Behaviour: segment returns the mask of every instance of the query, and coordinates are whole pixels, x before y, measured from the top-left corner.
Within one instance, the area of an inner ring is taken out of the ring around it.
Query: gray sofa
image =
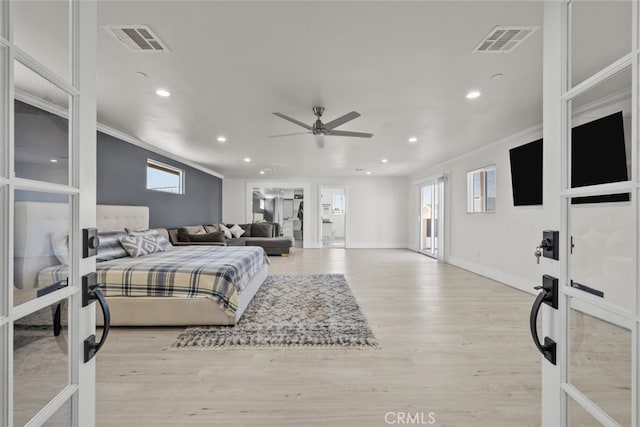
[[[245,231],[240,237],[224,238],[221,234],[219,225],[197,225],[168,229],[169,239],[174,246],[191,245],[212,245],[235,246],[258,246],[263,247],[268,255],[275,255],[288,256],[294,245],[294,240],[290,237],[280,236],[280,228],[278,223],[254,223],[252,224],[238,224]],[[234,224],[227,224],[227,228],[231,228]],[[206,234],[207,241],[202,241]]]

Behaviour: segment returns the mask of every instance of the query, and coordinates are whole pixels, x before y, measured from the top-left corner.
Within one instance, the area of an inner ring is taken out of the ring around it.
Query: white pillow
[[[68,233],[55,232],[50,235],[52,248],[55,256],[62,265],[68,265],[69,260],[68,259],[69,252],[68,237],[69,237]]]
[[[224,233],[225,238],[230,239],[233,237],[230,229],[228,228],[223,224],[219,224],[220,230],[221,231],[225,232]]]
[[[237,238],[241,237],[245,232],[245,230],[241,228],[238,224],[234,224],[229,230],[234,237]]]

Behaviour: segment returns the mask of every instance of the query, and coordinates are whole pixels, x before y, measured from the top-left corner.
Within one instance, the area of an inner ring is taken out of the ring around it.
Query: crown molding
[[[101,123],[97,123],[97,131],[131,144],[179,162],[185,165],[201,171],[210,175],[223,179],[224,175],[181,157],[173,153],[168,152],[140,139]],[[35,107],[64,118],[68,120],[69,115],[67,110],[50,102],[41,99],[16,88],[15,91],[15,98],[20,101]]]

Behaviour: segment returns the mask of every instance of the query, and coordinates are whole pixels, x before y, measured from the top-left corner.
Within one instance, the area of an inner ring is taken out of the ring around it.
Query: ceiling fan
[[[322,107],[313,107],[312,111],[316,117],[316,121],[311,126],[304,123],[279,112],[273,112],[274,115],[298,125],[308,130],[308,132],[304,132],[276,135],[270,137],[277,137],[304,134],[312,134],[316,136],[316,144],[318,148],[324,148],[324,136],[340,136],[353,137],[370,138],[374,135],[371,133],[334,130],[343,124],[361,116],[358,112],[353,111],[327,123],[322,123],[321,117],[325,109]]]

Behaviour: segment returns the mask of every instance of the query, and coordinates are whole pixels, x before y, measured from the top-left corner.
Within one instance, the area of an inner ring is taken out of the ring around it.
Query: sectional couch
[[[263,247],[268,255],[275,255],[288,256],[294,245],[294,238],[281,236],[279,224],[275,223],[255,223],[251,224],[227,224],[223,226],[228,230],[222,229],[223,224],[211,225],[194,225],[168,229],[169,239],[174,246],[191,245],[213,245],[236,246],[258,246]]]

